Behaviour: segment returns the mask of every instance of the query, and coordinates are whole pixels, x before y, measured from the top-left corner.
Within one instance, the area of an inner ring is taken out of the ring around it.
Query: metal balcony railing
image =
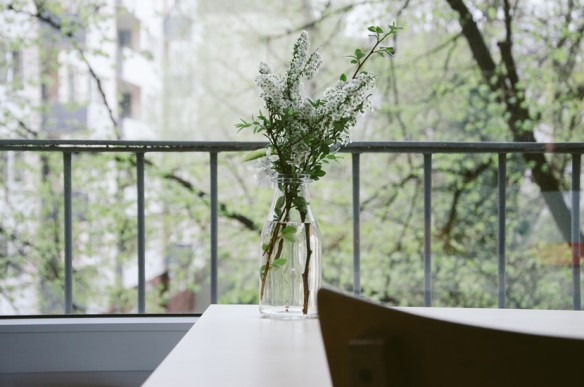
[[[360,294],[360,155],[366,153],[415,153],[423,155],[424,239],[423,257],[424,273],[424,306],[432,306],[432,272],[431,223],[432,155],[437,154],[498,154],[498,223],[497,244],[498,266],[498,308],[506,308],[506,158],[508,154],[543,153],[555,153],[570,154],[572,163],[571,224],[573,309],[581,310],[580,263],[580,191],[581,159],[584,152],[584,143],[518,143],[432,142],[354,142],[339,151],[352,154],[353,257],[353,288],[356,295]],[[138,303],[138,313],[145,313],[145,254],[144,157],[146,153],[169,152],[197,152],[208,153],[210,158],[211,242],[211,268],[210,273],[211,303],[217,303],[218,275],[218,218],[217,153],[249,151],[259,149],[267,144],[260,142],[188,142],[166,141],[102,141],[80,140],[0,140],[0,151],[33,152],[62,152],[64,167],[64,219],[65,263],[64,267],[65,295],[64,314],[71,314],[73,302],[72,283],[73,242],[72,237],[72,189],[71,174],[73,153],[101,153],[105,152],[132,153],[136,156],[137,187]]]

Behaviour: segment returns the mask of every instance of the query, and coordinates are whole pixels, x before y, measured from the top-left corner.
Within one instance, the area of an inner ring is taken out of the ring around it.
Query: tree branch
[[[505,34],[505,39],[497,43],[500,50],[503,62],[507,71],[507,75],[510,82],[510,88],[515,96],[517,90],[518,76],[512,52],[512,19],[509,0],[504,0]]]
[[[240,223],[245,228],[250,231],[259,231],[261,227],[252,220],[252,219],[232,209],[226,203],[218,202],[218,213],[228,219],[234,220]],[[210,195],[208,193],[196,188],[193,183],[173,172],[162,172],[161,177],[169,181],[173,181],[186,190],[201,199],[208,199]],[[145,165],[155,169],[160,169],[155,163],[150,160],[145,159]],[[135,165],[135,160],[126,158],[116,157],[116,161],[121,162],[129,162]]]
[[[462,184],[460,187],[456,187],[456,182],[451,189],[454,192],[452,201],[449,212],[448,218],[445,224],[441,227],[440,234],[444,239],[444,244],[446,251],[452,250],[451,239],[451,232],[457,219],[457,213],[458,203],[468,185],[477,179],[487,170],[492,167],[493,159],[489,158],[489,159],[479,164],[473,169],[465,169],[456,173],[462,176]]]
[[[34,13],[27,12],[23,10],[17,11],[11,4],[8,8],[14,11],[27,14],[32,17],[47,25],[58,32],[62,36],[67,38],[86,66],[92,79],[95,81],[103,103],[108,111],[109,117],[113,127],[115,135],[119,139],[121,138],[121,134],[118,122],[109,103],[102,84],[101,78],[99,77],[87,58],[84,51],[76,41],[72,30],[65,31],[62,24],[55,15],[54,15],[48,10],[46,8],[44,0],[35,0],[36,12]]]
[[[313,28],[320,23],[329,18],[339,14],[343,15],[354,8],[361,5],[367,4],[373,2],[370,0],[365,0],[357,2],[353,2],[347,5],[334,9],[329,12],[323,12],[319,18],[314,19],[299,26],[293,29],[288,29],[282,33],[268,36],[264,39],[268,41],[277,39],[297,33],[301,31]]]
[[[477,25],[474,21],[470,12],[462,0],[446,0],[453,10],[457,12],[459,16],[459,22],[462,28],[462,33],[468,41],[470,49],[487,83],[491,84],[490,80],[495,75],[496,65]]]
[[[459,17],[459,22],[470,49],[482,75],[493,92],[499,95],[498,100],[505,105],[508,114],[506,119],[514,141],[519,142],[536,142],[532,126],[527,125],[530,121],[529,111],[525,104],[525,93],[516,93],[512,86],[516,86],[518,79],[517,73],[511,50],[511,43],[503,44],[502,54],[505,65],[509,67],[507,74],[496,74],[496,66],[482,34],[478,28],[463,0],[446,0],[453,10],[457,12]],[[533,180],[539,187],[555,222],[565,241],[570,244],[571,239],[570,210],[561,196],[547,193],[561,193],[561,181],[553,174],[551,166],[543,154],[524,154],[524,159],[532,169]],[[506,30],[507,37],[511,40],[511,16],[509,10],[505,21],[509,25]],[[584,244],[580,249],[580,255],[584,257]],[[490,82],[495,74],[497,82]],[[505,2],[508,9],[508,1]]]

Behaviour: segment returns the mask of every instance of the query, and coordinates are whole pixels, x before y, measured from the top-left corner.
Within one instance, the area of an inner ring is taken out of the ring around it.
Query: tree
[[[394,4],[386,6],[387,13],[404,23],[405,31],[397,36],[397,55],[393,61],[374,70],[379,75],[384,66],[389,77],[379,87],[384,98],[379,105],[374,128],[368,138],[404,140],[536,141],[537,136],[547,141],[579,141],[582,131],[582,99],[579,93],[581,31],[575,17],[581,8],[577,2],[560,2],[549,8],[533,3],[486,2],[465,12],[460,30],[451,26],[464,2],[406,1],[398,7]],[[440,302],[468,305],[493,305],[496,299],[477,295],[477,284],[485,290],[496,288],[495,243],[496,158],[470,155],[435,157],[434,195],[436,278],[437,291],[445,284],[446,297],[440,296]],[[365,164],[363,214],[362,253],[364,260],[364,287],[365,294],[393,303],[421,303],[420,227],[421,158],[405,155],[385,157],[388,168],[383,174],[370,177],[379,161]],[[518,306],[550,305],[551,293],[556,297],[567,290],[557,288],[544,290],[546,281],[562,283],[569,280],[569,271],[550,265],[545,256],[554,254],[563,261],[567,250],[536,250],[532,235],[553,236],[554,230],[538,231],[545,222],[546,211],[538,211],[533,215],[526,213],[528,204],[540,210],[539,198],[530,187],[532,177],[564,241],[570,241],[568,208],[561,194],[569,185],[566,181],[569,157],[561,156],[524,155],[509,159],[509,184],[522,190],[509,190],[509,292],[521,287],[529,294],[537,293],[527,288],[536,283],[548,296],[520,300],[515,293],[510,296],[511,304]],[[330,281],[336,285],[350,289],[349,245],[333,247],[332,255],[343,254]],[[512,47],[521,52],[522,61],[517,65],[514,60]],[[565,22],[563,37],[554,37],[557,26]],[[459,40],[480,39],[470,42],[470,55]],[[531,264],[524,272],[516,271],[528,258]],[[502,41],[492,49],[486,44],[497,38]],[[380,3],[368,2],[360,5],[365,9]],[[500,59],[494,59],[491,52],[498,50]],[[340,207],[348,205],[347,200],[338,200]],[[510,33],[514,23],[519,33]],[[461,279],[463,271],[472,279]],[[472,14],[475,19],[465,20]]]
[[[164,112],[153,109],[148,119],[166,130],[163,139],[263,140],[236,132],[232,124],[260,108],[253,82],[258,62],[283,63],[300,29],[308,29],[324,57],[326,67],[310,87],[318,92],[350,66],[344,55],[365,44],[367,26],[397,23],[405,29],[395,37],[396,56],[391,60],[377,60],[370,69],[377,75],[378,87],[373,99],[376,112],[367,116],[353,132],[353,141],[583,141],[582,3],[576,0],[551,2],[487,0],[479,3],[460,0],[342,1],[240,2],[182,2],[182,15],[193,19],[193,40],[168,43]],[[76,46],[75,34],[81,29],[107,25],[101,30],[112,32],[113,9],[107,1],[78,2],[16,1],[2,2],[4,70],[18,62],[16,52],[42,46],[47,49],[44,76],[2,79],[1,129],[10,137],[43,138],[40,118],[51,106],[30,90],[50,89],[60,57],[50,52],[68,42],[68,56],[92,81],[106,121],[108,138],[120,137],[118,95],[109,92],[107,72],[97,58],[110,65],[116,51],[104,49],[116,39],[114,32],[103,37],[103,46]],[[435,301],[437,305],[488,306],[496,305],[496,157],[491,155],[435,155],[433,161],[433,241]],[[570,157],[561,155],[515,155],[508,158],[508,273],[509,305],[517,307],[570,307],[563,296],[569,293],[569,270],[565,267],[568,208],[560,193],[569,189]],[[407,155],[365,155],[361,156],[362,283],[364,295],[392,304],[415,305],[422,304],[422,157]],[[148,203],[153,203],[147,219],[150,247],[158,257],[174,257],[173,266],[149,292],[149,310],[165,311],[173,294],[184,289],[195,291],[207,287],[208,217],[208,157],[194,155],[186,157],[147,155]],[[109,276],[128,269],[134,256],[133,186],[135,162],[132,157],[92,155],[75,158],[76,172],[74,182],[91,194],[79,202],[87,202],[86,220],[76,221],[74,231],[92,242],[76,244],[76,256],[107,258],[75,269],[83,280],[76,288],[79,311],[90,306],[95,288],[107,296],[97,302],[102,310],[131,311],[134,306],[134,289],[121,289]],[[258,188],[240,154],[219,155],[221,302],[257,302],[257,232],[267,211],[269,191]],[[5,279],[33,262],[42,264],[60,292],[61,250],[54,247],[60,236],[60,157],[46,156],[41,172],[31,165],[31,173],[47,181],[41,198],[44,230],[27,229],[24,219],[41,218],[41,213],[16,213],[12,224],[4,217],[0,231],[15,250],[0,263]],[[313,185],[313,207],[324,236],[324,272],[327,283],[352,291],[351,226],[350,157],[345,157],[329,167],[326,180]],[[54,34],[50,44],[13,26],[42,25]],[[92,127],[75,132],[80,138],[96,132]],[[0,287],[6,294],[14,290],[5,281]],[[116,181],[117,192],[109,191],[107,182]],[[123,252],[116,264],[112,250]],[[98,284],[91,281],[99,277],[107,279]],[[145,59],[157,56],[138,52]],[[100,244],[116,248],[98,250]]]
[[[448,4],[457,13],[463,34],[486,84],[497,98],[497,102],[504,106],[506,122],[514,142],[536,142],[535,129],[540,113],[530,108],[528,83],[521,79],[521,71],[513,54],[514,38],[513,31],[514,17],[520,10],[518,1],[512,6],[509,0],[504,0],[501,8],[504,16],[504,37],[497,42],[501,62],[496,64],[490,49],[486,45],[484,37],[463,0],[447,0]],[[546,193],[559,193],[566,184],[558,177],[556,168],[541,154],[527,153],[523,156],[532,172],[534,180],[544,194],[544,198],[565,241],[571,242],[570,212],[564,200],[560,196]],[[576,1],[568,1],[565,17],[566,29],[577,28],[575,33],[564,32],[551,50],[565,50],[567,55],[563,61],[556,57],[553,61],[552,67],[557,79],[568,89],[562,93],[561,89],[555,92],[554,98],[561,99],[570,97],[578,99],[578,90],[584,86],[567,82],[574,74],[576,59],[579,52],[584,31],[584,23],[571,20],[577,8],[581,10]],[[583,124],[576,112],[568,112],[571,116],[568,121],[567,133],[574,133],[575,128]],[[561,117],[565,109],[562,105],[554,116]],[[581,248],[580,256],[584,255],[584,248]],[[554,122],[556,126],[564,122]]]

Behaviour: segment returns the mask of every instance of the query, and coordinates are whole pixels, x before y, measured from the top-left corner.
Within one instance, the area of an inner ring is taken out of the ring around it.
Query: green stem
[[[306,315],[308,311],[308,303],[310,295],[310,292],[308,280],[309,270],[312,252],[313,252],[311,248],[310,241],[310,223],[305,223],[305,234],[306,240],[307,256],[304,271],[302,275],[303,283],[304,296],[303,309],[303,314]]]
[[[283,246],[283,239],[280,239],[276,254],[273,260],[271,259],[275,246],[280,234],[280,230],[289,217],[289,213],[291,209],[293,201],[291,197],[291,192],[289,192],[287,184],[284,184],[285,186],[284,192],[285,204],[282,214],[272,233],[268,247],[266,261],[261,279],[260,296],[260,300],[263,299],[267,278],[270,268],[271,262],[276,259],[278,259],[281,254]]]
[[[391,34],[391,32],[384,34],[384,36],[380,39],[378,35],[377,37],[377,41],[376,43],[369,52],[364,58],[363,61],[360,61],[356,70],[352,77],[354,80],[365,63],[375,51],[378,46],[385,38]]]
[[[261,281],[260,300],[262,300],[264,295],[265,285],[267,277],[271,262],[271,256],[273,252],[276,240],[279,234],[279,231],[282,224],[281,222],[278,222],[275,227],[273,231],[267,252],[267,257],[266,262],[264,267],[264,271],[261,277]]]

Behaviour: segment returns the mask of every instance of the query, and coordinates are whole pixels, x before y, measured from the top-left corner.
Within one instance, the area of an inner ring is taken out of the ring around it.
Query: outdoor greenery
[[[348,81],[364,55],[370,26],[399,25],[404,31],[387,37],[396,56],[368,63],[368,70],[376,75],[376,90],[369,99],[374,110],[360,120],[341,141],[473,141],[584,142],[584,71],[582,41],[584,37],[584,5],[581,0],[454,0],[237,2],[223,1],[183,2],[182,11],[194,20],[193,38],[166,46],[164,87],[157,103],[142,114],[163,140],[263,140],[262,133],[233,130],[233,123],[260,109],[254,77],[258,59],[283,69],[291,45],[302,29],[309,32],[324,60],[320,76],[305,83],[308,95],[319,95],[344,73]],[[0,131],[2,138],[50,138],[56,134],[41,130],[40,117],[50,117],[51,107],[43,99],[66,64],[91,87],[87,97],[73,99],[68,106],[72,111],[91,102],[101,107],[103,127],[83,126],[61,137],[122,139],[118,95],[111,94],[108,81],[116,50],[105,49],[115,41],[115,8],[105,1],[52,1],[4,0],[0,2]],[[441,155],[433,157],[432,228],[434,306],[497,306],[497,155]],[[569,199],[571,166],[570,155],[517,154],[508,156],[507,307],[571,309],[571,271]],[[123,280],[135,267],[135,161],[131,155],[74,155],[75,230],[75,260],[74,308],[77,313],[135,311],[135,288]],[[423,305],[422,247],[423,243],[422,156],[418,154],[365,154],[361,156],[361,291],[366,297],[393,305]],[[208,158],[206,154],[147,155],[147,259],[165,264],[165,275],[148,285],[148,312],[166,312],[173,294],[193,292],[199,300],[208,296],[209,217]],[[58,154],[23,154],[11,159],[21,189],[3,197],[0,244],[0,296],[15,303],[32,295],[19,292],[26,284],[33,288],[41,305],[24,308],[20,313],[62,313],[62,162]],[[272,193],[256,184],[242,153],[219,154],[219,216],[220,302],[257,302],[257,243]],[[323,236],[323,273],[326,284],[352,291],[352,250],[350,157],[342,155],[335,162],[309,172],[317,177],[326,171],[328,177],[312,185],[312,206]],[[102,31],[99,47],[77,43],[81,30]],[[28,73],[14,71],[22,58],[37,58],[39,71]],[[138,53],[147,63],[158,57],[153,46]],[[8,155],[0,151],[0,166],[7,172]],[[0,186],[6,193],[7,174],[0,174]],[[42,26],[52,33],[36,35],[36,26]]]

